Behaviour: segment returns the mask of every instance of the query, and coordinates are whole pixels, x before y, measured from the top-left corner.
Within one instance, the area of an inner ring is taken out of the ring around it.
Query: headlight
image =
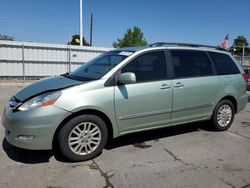
[[[61,95],[61,92],[59,91],[56,92],[52,92],[43,94],[39,96],[33,98],[22,104],[22,105],[17,109],[22,111],[29,110],[41,107],[46,106],[52,105]]]

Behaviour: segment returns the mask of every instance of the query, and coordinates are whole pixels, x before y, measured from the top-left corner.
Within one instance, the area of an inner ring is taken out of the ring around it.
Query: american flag
[[[220,45],[220,47],[224,49],[228,49],[228,48],[229,34],[227,34],[223,41]]]

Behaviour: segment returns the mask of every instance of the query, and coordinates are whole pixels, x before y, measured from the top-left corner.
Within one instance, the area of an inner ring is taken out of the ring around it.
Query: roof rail
[[[185,43],[174,43],[162,42],[158,42],[156,43],[150,44],[150,47],[154,47],[167,46],[176,46],[191,47],[196,47],[211,48],[221,50],[225,50],[226,52],[226,50],[221,48],[218,46],[212,46],[199,44]]]

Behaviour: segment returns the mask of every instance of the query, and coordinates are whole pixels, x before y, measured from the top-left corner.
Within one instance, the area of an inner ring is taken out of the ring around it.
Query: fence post
[[[71,71],[71,45],[69,45],[69,68],[68,69],[70,73]]]
[[[24,77],[26,77],[25,72],[25,63],[24,50],[24,45],[22,42],[22,66],[23,76],[23,80],[27,79]]]
[[[245,63],[245,46],[243,46],[242,59],[242,67]]]

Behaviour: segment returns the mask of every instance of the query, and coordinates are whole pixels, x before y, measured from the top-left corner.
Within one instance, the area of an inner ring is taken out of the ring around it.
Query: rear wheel
[[[105,123],[102,119],[97,116],[93,115],[82,115],[73,118],[65,124],[59,132],[58,137],[58,142],[60,150],[65,157],[72,161],[82,161],[91,159],[97,156],[102,150],[106,144],[108,136],[107,128]]]
[[[234,119],[235,110],[234,106],[230,100],[229,100],[223,99],[225,100],[220,101],[216,106],[214,110],[213,115],[211,120],[214,128],[218,131],[223,131],[228,129],[231,125]]]

